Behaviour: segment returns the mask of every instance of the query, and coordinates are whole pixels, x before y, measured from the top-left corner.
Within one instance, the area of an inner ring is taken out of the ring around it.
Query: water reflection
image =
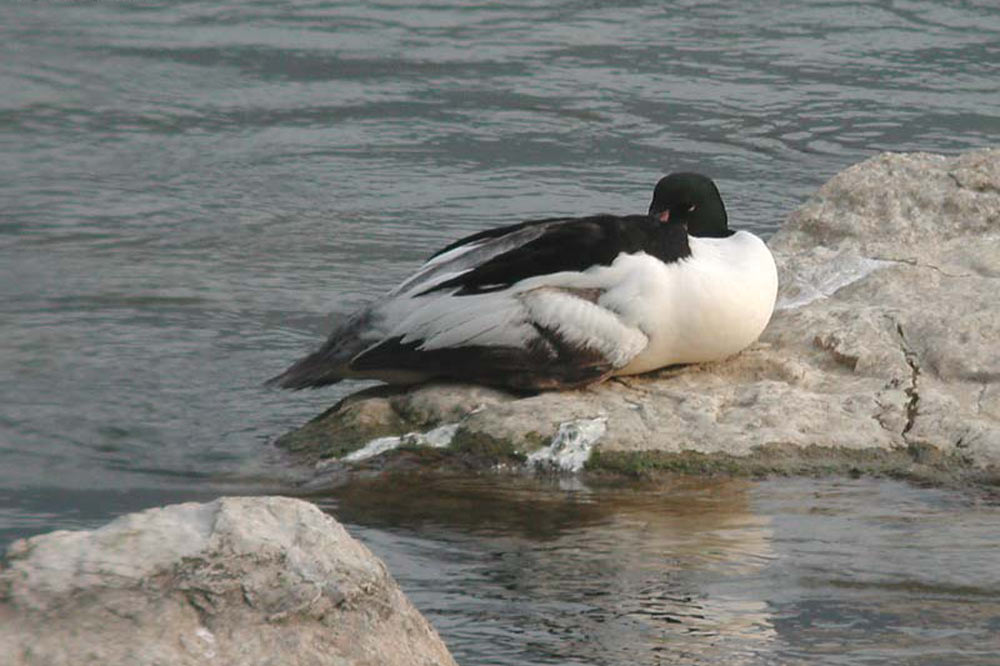
[[[319,500],[385,560],[410,597],[438,629],[461,664],[770,664],[774,663],[991,664],[1000,647],[1000,562],[995,558],[994,525],[1000,514],[996,505],[974,503],[967,497],[885,481],[789,480],[766,482],[678,479],[667,488],[559,487],[559,483],[497,477],[430,480],[398,477],[355,483]]]
[[[670,488],[564,489],[535,481],[502,477],[479,479],[397,480],[360,483],[344,488],[322,503],[342,520],[355,525],[354,532],[382,556],[421,609],[442,632],[460,662],[473,663],[707,663],[723,657],[732,664],[735,655],[763,650],[774,636],[765,602],[713,591],[713,580],[755,576],[772,561],[770,519],[751,513],[749,481],[679,479]]]

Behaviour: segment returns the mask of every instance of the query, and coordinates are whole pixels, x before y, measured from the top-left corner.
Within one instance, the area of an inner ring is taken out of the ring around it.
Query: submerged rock
[[[426,385],[408,391],[383,388],[349,397],[314,421],[278,441],[310,462],[338,460],[377,437],[397,436],[399,445],[420,445],[420,433],[449,424],[450,449],[480,463],[528,459],[575,423],[600,423],[589,441],[589,468],[767,470],[866,469],[903,474],[960,470],[995,476],[1000,465],[1000,150],[984,150],[952,158],[928,154],[883,154],[840,172],[789,218],[769,243],[779,265],[781,287],[777,313],[757,345],[724,362],[669,369],[643,376],[618,379],[591,388],[521,397],[490,389],[458,385]],[[576,445],[571,455],[586,457]]]
[[[381,562],[334,520],[309,503],[287,498],[224,498],[205,504],[179,504],[126,515],[94,531],[60,531],[14,542],[0,571],[0,651],[5,665],[112,664],[144,665],[228,664],[447,665],[455,663],[436,633],[404,596]]]

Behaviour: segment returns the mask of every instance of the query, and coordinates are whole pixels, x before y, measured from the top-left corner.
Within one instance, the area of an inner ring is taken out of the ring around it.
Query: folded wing
[[[577,284],[576,277],[611,264],[620,253],[641,250],[643,239],[638,219],[602,215],[583,218],[557,218],[532,221],[475,234],[445,247],[382,300],[357,313],[334,331],[320,350],[303,359],[270,382],[288,388],[318,387],[349,377],[371,377],[397,381],[422,381],[436,376],[529,389],[578,385],[596,381],[625,365],[649,343],[645,333],[625,323],[600,300],[605,291],[599,280],[588,274]]]
[[[355,373],[375,375],[400,371],[530,389],[562,387],[589,383],[605,377],[626,364],[646,347],[648,339],[643,332],[622,322],[617,315],[599,304],[600,290],[542,286],[521,292],[490,292],[475,296],[427,295],[425,304],[413,311],[380,342],[363,351],[350,361],[349,368]]]

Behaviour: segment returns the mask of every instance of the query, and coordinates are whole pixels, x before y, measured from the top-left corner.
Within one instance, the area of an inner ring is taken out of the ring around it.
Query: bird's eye
[[[687,212],[693,212],[696,210],[697,206],[694,204],[690,204],[688,208],[687,207]]]

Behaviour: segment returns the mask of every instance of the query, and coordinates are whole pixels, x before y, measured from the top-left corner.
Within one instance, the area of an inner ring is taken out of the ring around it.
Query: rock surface
[[[309,503],[287,498],[223,498],[207,504],[180,504],[127,515],[93,531],[60,531],[14,542],[0,571],[0,653],[4,666],[79,664],[178,665],[195,664],[434,665],[455,663],[435,632],[404,596],[382,564],[334,520]]]
[[[1000,468],[1000,150],[984,150],[952,158],[928,154],[884,154],[842,171],[791,216],[770,242],[780,271],[779,309],[759,343],[729,360],[612,381],[589,389],[519,397],[486,388],[455,385],[428,385],[410,391],[376,390],[350,397],[302,428],[279,439],[279,444],[328,470],[334,461],[374,438],[403,435],[396,444],[421,444],[420,433],[445,424],[456,424],[450,448],[481,460],[526,459],[573,429],[590,432],[588,467],[621,469],[704,468],[710,460],[729,469],[863,469],[919,475],[918,467],[965,471],[997,479]],[[575,467],[555,451],[548,448],[546,458],[567,469]],[[806,463],[781,466],[790,459]]]

